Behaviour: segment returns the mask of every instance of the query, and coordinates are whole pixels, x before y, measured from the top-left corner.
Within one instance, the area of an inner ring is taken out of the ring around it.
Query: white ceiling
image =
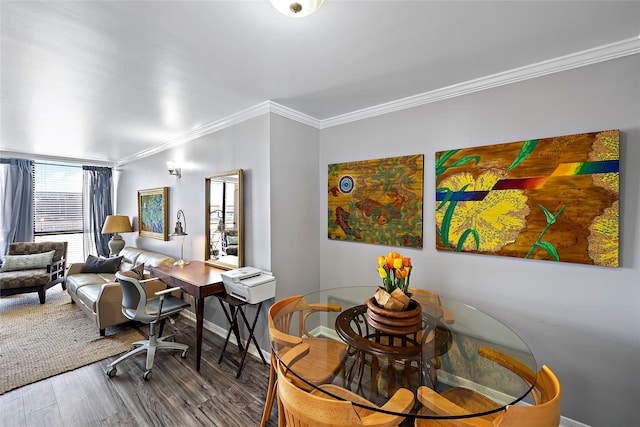
[[[20,153],[93,160],[122,161],[207,128],[239,112],[269,101],[307,115],[319,124],[356,111],[617,42],[640,38],[640,1],[551,1],[349,1],[327,0],[317,13],[305,18],[289,18],[277,12],[268,1],[39,1],[0,1],[1,45],[0,151],[2,155]]]

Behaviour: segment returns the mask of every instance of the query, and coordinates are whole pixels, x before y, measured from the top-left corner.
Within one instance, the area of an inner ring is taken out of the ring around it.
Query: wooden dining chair
[[[452,426],[475,427],[559,427],[561,412],[560,400],[561,396],[561,387],[558,379],[548,366],[543,365],[536,378],[534,388],[532,392],[537,398],[535,405],[508,405],[504,411],[486,416],[459,419],[454,421],[440,420],[416,420],[415,427],[439,427]],[[435,414],[446,415],[469,415],[469,411],[448,399],[444,396],[427,387],[419,387],[417,395],[418,399],[428,411]]]
[[[411,298],[419,303],[423,307],[423,311],[442,321],[447,324],[452,324],[455,320],[454,316],[450,309],[442,305],[439,294],[438,292],[417,288],[411,287],[407,290],[412,294]]]
[[[357,407],[353,403],[363,404],[372,408],[377,408],[374,404],[344,388],[331,384],[322,385],[319,390],[315,390],[310,393],[302,389],[291,381],[292,375],[287,375],[286,369],[282,364],[278,366],[278,388],[279,426],[284,427],[350,427],[354,426],[387,427],[398,426],[406,417]],[[405,388],[401,388],[379,409],[390,412],[405,413],[413,407],[414,401],[413,393]],[[308,343],[303,343],[292,351],[296,356],[309,350]],[[285,357],[290,356],[288,352]]]
[[[302,296],[298,295],[278,301],[271,306],[268,316],[270,338],[272,347],[271,351],[270,374],[266,400],[260,427],[266,426],[271,414],[274,400],[277,395],[277,373],[278,359],[273,351],[273,346],[277,347],[281,357],[297,345],[304,343],[308,346],[308,351],[302,356],[295,359],[295,371],[313,384],[322,384],[330,382],[343,367],[343,362],[347,354],[347,345],[339,341],[326,338],[316,337],[307,329],[306,322],[312,314],[327,312],[341,312],[341,306],[333,304],[309,304]],[[294,377],[293,381],[300,387],[308,389],[312,387]],[[291,335],[292,324],[296,329],[296,335]]]

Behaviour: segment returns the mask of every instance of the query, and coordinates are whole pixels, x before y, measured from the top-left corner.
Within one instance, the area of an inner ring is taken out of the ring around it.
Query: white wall
[[[331,163],[425,153],[424,206],[424,249],[402,249],[402,254],[413,258],[412,285],[435,290],[450,298],[462,300],[493,315],[516,331],[532,349],[539,366],[546,363],[558,374],[563,388],[562,415],[586,424],[603,427],[640,425],[640,413],[636,404],[640,382],[640,231],[639,223],[640,140],[640,55],[629,57],[489,90],[323,130],[320,136],[320,256],[321,288],[379,283],[374,267],[376,256],[387,252],[390,248],[367,244],[327,240],[326,235],[327,213],[326,166]],[[443,150],[595,131],[606,129],[621,129],[621,267],[616,269],[582,265],[435,251],[434,152]]]
[[[273,269],[277,279],[277,299],[297,294],[306,294],[319,290],[320,252],[318,226],[320,219],[319,195],[317,186],[319,146],[319,130],[273,114],[271,120],[271,209],[264,209],[271,212],[272,240],[271,252]]]
[[[167,241],[139,237],[137,231],[137,190],[169,186],[169,232],[173,232],[178,208],[184,211],[187,221],[184,255],[185,260],[204,260],[205,236],[205,212],[204,199],[205,177],[235,169],[244,169],[245,264],[271,271],[271,239],[270,216],[265,213],[270,203],[269,150],[269,115],[261,116],[146,158],[118,167],[117,212],[131,216],[136,232],[123,235],[127,244],[173,256],[177,259],[180,255],[180,242],[174,237]],[[225,328],[227,324],[218,302],[213,297],[205,301],[205,319]],[[182,164],[182,178],[177,178],[169,175],[165,166],[170,159]]]

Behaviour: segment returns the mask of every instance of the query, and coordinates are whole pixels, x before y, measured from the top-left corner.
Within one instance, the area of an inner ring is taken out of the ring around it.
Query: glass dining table
[[[497,412],[524,399],[532,390],[537,370],[535,358],[526,344],[515,332],[492,316],[464,303],[436,295],[437,303],[431,299],[421,300],[419,290],[414,293],[414,300],[421,302],[422,322],[417,332],[399,334],[371,326],[366,303],[374,294],[376,286],[331,288],[303,296],[307,304],[331,305],[336,311],[315,312],[305,320],[305,326],[310,335],[343,343],[346,349],[335,374],[326,381],[359,396],[351,401],[358,407],[403,416],[409,421],[417,418],[428,419],[451,419],[451,415],[437,413],[429,410],[416,398],[414,406],[406,413],[389,412],[379,408],[400,388],[410,389],[416,397],[418,388],[425,386],[450,399],[457,394],[468,396],[454,401],[466,411],[464,417],[486,415]],[[335,388],[311,381],[308,369],[296,369],[303,365],[285,358],[287,349],[273,344],[274,353],[290,375],[307,384],[307,389],[339,399],[345,399],[344,395],[333,395]],[[335,354],[314,354],[315,362],[322,364],[322,358],[335,359]],[[289,335],[300,335],[299,326],[293,322],[290,327]],[[520,367],[527,375],[515,371],[505,360]],[[477,396],[469,400],[468,395]],[[482,403],[478,405],[478,395]]]

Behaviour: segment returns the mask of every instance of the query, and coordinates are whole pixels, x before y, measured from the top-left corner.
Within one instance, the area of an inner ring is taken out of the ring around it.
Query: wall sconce
[[[172,161],[169,161],[166,163],[169,174],[172,175],[177,176],[179,179],[181,176],[181,169],[182,168],[178,167],[176,163]]]
[[[322,4],[324,0],[269,0],[273,6],[280,12],[289,17],[302,17],[307,16],[315,12]]]
[[[181,237],[181,254],[180,259],[175,262],[174,261],[174,265],[181,266],[189,264],[189,262],[184,260],[183,252],[184,246],[184,238],[188,235],[186,232],[186,218],[184,213],[182,210],[178,210],[177,215],[177,219],[175,228],[173,233],[170,234],[170,236],[175,237]],[[185,224],[184,229],[180,220],[181,216]]]

